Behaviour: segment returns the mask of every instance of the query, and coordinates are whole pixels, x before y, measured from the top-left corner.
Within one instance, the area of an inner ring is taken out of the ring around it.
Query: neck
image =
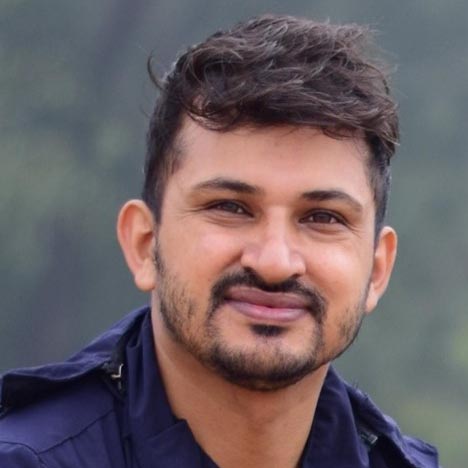
[[[171,408],[176,417],[186,420],[196,440],[204,450],[218,465],[227,468],[243,466],[243,468],[290,467],[297,467],[313,421],[318,398],[328,367],[324,366],[295,384],[280,390],[265,392],[249,390],[228,382],[202,365],[164,333],[158,333],[158,325],[154,330],[158,362]]]

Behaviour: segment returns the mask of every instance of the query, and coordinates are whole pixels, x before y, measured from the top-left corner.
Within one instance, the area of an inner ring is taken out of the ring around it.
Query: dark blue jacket
[[[0,468],[154,468],[217,467],[196,442],[186,422],[175,418],[170,409],[155,359],[149,309],[144,308],[129,315],[70,359],[62,363],[30,369],[16,370],[4,375],[1,384],[0,447]],[[421,441],[401,435],[395,423],[381,413],[363,392],[349,386],[331,369],[328,374],[321,392],[311,431],[302,456],[301,466],[307,468],[438,468],[436,450]],[[228,433],[219,437],[229,437]]]

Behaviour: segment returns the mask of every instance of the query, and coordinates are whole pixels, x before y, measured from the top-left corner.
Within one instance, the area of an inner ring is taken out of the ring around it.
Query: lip
[[[295,294],[287,293],[276,293],[266,292],[256,289],[244,287],[232,287],[226,296],[226,303],[242,314],[257,321],[266,321],[275,323],[285,323],[297,320],[308,313],[308,303],[306,299]]]

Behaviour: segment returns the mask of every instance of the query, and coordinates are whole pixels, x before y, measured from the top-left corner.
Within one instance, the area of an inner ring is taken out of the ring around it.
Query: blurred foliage
[[[337,365],[347,377],[369,392],[377,403],[399,421],[403,429],[438,444],[445,467],[466,467],[468,448],[466,441],[468,405],[468,317],[465,311],[468,293],[468,216],[464,208],[468,195],[468,146],[466,110],[468,103],[468,3],[455,0],[410,0],[398,3],[346,0],[226,2],[217,0],[167,0],[163,1],[83,0],[79,2],[6,0],[0,1],[0,215],[1,219],[0,370],[63,358],[133,307],[147,301],[134,290],[115,240],[114,225],[118,207],[125,199],[139,195],[147,118],[156,95],[145,74],[145,61],[152,51],[161,72],[168,68],[178,50],[239,19],[267,11],[370,24],[379,31],[378,40],[398,68],[394,76],[395,94],[401,105],[402,143],[395,165],[390,220],[400,234],[399,258],[392,284],[378,311],[367,320],[358,341]]]

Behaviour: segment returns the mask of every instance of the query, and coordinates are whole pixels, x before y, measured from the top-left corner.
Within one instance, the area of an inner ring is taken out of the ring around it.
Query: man
[[[435,449],[418,440],[402,436],[394,422],[383,415],[364,394],[343,382],[329,364],[354,341],[364,317],[374,309],[389,281],[396,253],[397,238],[393,229],[384,225],[390,177],[390,160],[398,140],[397,115],[383,71],[365,54],[366,30],[353,25],[337,26],[289,17],[262,16],[236,26],[230,31],[217,33],[183,54],[159,86],[160,93],[150,125],[143,200],[130,200],[120,211],[117,235],[138,289],[151,293],[151,307],[134,312],[65,363],[11,372],[3,377],[0,428],[0,467],[115,467],[281,467],[421,468],[438,466]]]

